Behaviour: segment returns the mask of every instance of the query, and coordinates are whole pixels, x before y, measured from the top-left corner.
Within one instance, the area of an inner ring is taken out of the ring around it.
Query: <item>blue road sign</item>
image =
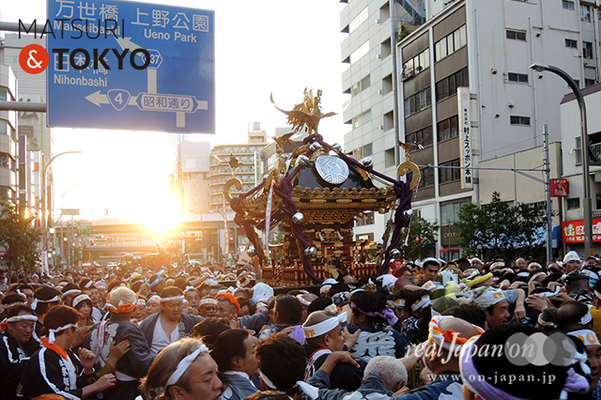
[[[48,0],[48,17],[53,32],[45,32],[50,60],[47,72],[48,125],[54,127],[67,127],[165,131],[179,133],[215,133],[214,30],[214,11],[121,1]]]

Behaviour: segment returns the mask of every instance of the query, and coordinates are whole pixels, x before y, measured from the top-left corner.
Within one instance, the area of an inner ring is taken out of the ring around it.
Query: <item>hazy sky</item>
[[[186,135],[192,141],[209,141],[213,144],[246,143],[248,122],[265,122],[268,136],[272,136],[275,127],[285,126],[285,116],[273,108],[268,96],[273,91],[276,104],[288,110],[301,99],[304,86],[323,90],[322,104],[324,112],[334,111],[340,114],[322,121],[320,131],[329,143],[342,142],[342,137],[351,127],[342,124],[341,111],[343,103],[347,99],[341,92],[341,75],[343,68],[340,58],[340,44],[345,35],[340,33],[339,13],[345,5],[336,0],[306,0],[301,2],[289,0],[196,0],[154,1],[144,2],[211,10],[215,10],[216,58],[216,135]],[[151,219],[161,213],[173,214],[176,206],[168,200],[167,176],[172,172],[173,156],[168,133],[131,131],[102,131],[78,129],[56,128],[54,132],[54,154],[69,150],[82,150],[84,154],[60,156],[53,164],[55,184],[55,209],[60,209],[60,199],[67,189],[75,185],[83,185],[69,191],[64,197],[63,208],[109,209],[109,217],[128,217],[144,220]],[[6,1],[0,3],[0,21],[7,22],[46,20],[46,0]],[[110,0],[95,2],[110,4]]]

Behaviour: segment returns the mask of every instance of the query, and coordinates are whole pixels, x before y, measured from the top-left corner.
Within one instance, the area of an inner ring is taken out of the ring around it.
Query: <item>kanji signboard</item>
[[[106,0],[98,1],[48,0],[48,21],[45,28],[49,58],[47,73],[48,126],[142,130],[154,130],[181,133],[215,133],[214,34],[214,11],[133,2]]]

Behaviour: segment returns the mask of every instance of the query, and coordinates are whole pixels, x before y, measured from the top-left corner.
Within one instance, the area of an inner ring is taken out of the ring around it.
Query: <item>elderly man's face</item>
[[[526,261],[522,258],[518,258],[516,261],[516,266],[521,270],[525,269],[527,265],[526,266]]]

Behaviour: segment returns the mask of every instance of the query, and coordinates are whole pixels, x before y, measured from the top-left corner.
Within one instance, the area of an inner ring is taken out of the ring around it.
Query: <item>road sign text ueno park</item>
[[[210,11],[124,1],[102,1],[48,0],[48,19],[40,36],[47,38],[47,48],[50,58],[47,70],[48,98],[48,126],[54,126],[150,130],[184,133],[214,133],[215,120],[214,91],[214,12]],[[26,32],[37,30],[35,23],[28,27],[20,21],[20,28]]]

